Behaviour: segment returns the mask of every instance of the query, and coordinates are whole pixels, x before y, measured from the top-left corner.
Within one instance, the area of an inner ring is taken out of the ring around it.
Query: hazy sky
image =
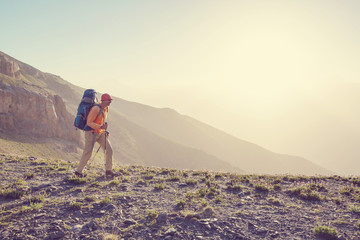
[[[331,168],[335,169],[337,160],[346,153],[360,157],[358,147],[341,146],[342,138],[359,144],[360,128],[359,114],[360,70],[360,0],[263,0],[228,0],[218,1],[204,0],[112,1],[70,0],[52,1],[0,0],[0,50],[43,71],[53,73],[74,84],[86,88],[94,88],[101,92],[107,92],[121,98],[157,107],[169,107],[223,130],[242,139],[253,142],[276,152],[299,155],[322,164],[329,162]]]

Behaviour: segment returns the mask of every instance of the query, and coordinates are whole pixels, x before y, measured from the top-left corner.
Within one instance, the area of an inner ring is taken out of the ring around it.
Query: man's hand
[[[106,130],[108,126],[107,122],[106,122],[99,128],[101,129],[105,129]]]

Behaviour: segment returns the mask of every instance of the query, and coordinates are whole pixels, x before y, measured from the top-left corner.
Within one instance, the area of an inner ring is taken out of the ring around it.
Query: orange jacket
[[[87,117],[87,125],[93,129],[95,129],[97,134],[98,134],[105,131],[105,129],[100,129],[100,128],[104,123],[106,119],[108,112],[108,108],[103,108],[102,113],[98,116],[100,110],[100,106],[96,105],[93,107],[92,107]],[[91,130],[91,132],[94,132],[94,130]]]

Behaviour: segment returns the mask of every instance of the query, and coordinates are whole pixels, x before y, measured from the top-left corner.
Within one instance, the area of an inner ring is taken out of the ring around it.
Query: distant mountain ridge
[[[118,163],[141,164],[152,166],[168,167],[182,169],[204,169],[242,172],[241,168],[249,173],[280,173],[303,174],[330,174],[327,170],[299,157],[274,153],[254,144],[241,140],[194,119],[180,114],[170,108],[160,109],[114,97],[114,101],[110,107],[109,122],[110,139],[114,149],[115,159]],[[80,101],[84,89],[74,85],[53,74],[44,73],[5,54],[0,52],[0,78],[3,86],[10,85],[21,87],[32,85],[54,95],[60,96],[69,112],[75,114],[77,106]],[[68,129],[76,129],[69,122]],[[13,83],[17,81],[22,83]]]

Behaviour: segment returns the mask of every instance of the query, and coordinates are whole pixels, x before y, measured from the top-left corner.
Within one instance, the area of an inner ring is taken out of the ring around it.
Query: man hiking
[[[101,96],[101,103],[93,106],[90,111],[87,117],[86,122],[87,126],[93,129],[89,131],[85,131],[85,144],[82,156],[77,169],[74,174],[79,177],[84,177],[87,175],[82,173],[84,168],[91,156],[95,141],[100,144],[101,148],[105,150],[105,176],[110,177],[119,176],[112,171],[113,151],[109,141],[107,137],[108,133],[106,130],[108,126],[105,121],[107,117],[108,111],[108,106],[111,104],[112,100],[111,96],[106,93]]]

